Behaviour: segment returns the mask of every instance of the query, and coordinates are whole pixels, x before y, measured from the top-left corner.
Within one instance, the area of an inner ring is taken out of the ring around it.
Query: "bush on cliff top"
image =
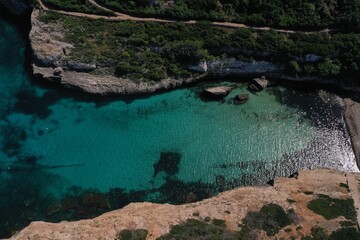
[[[319,198],[313,200],[309,202],[308,207],[311,210],[318,214],[323,216],[324,218],[328,220],[336,218],[340,216],[343,216],[348,219],[354,221],[356,221],[356,212],[354,207],[354,203],[353,199],[349,198],[345,199],[332,198],[326,195],[320,195]]]

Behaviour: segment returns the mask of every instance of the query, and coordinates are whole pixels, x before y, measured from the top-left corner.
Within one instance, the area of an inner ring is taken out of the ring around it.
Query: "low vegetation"
[[[259,212],[249,212],[244,220],[244,224],[250,229],[260,229],[266,232],[268,236],[273,236],[279,232],[283,228],[291,224],[292,223],[287,213],[283,209],[282,207],[276,204],[269,204],[264,206],[263,206]]]
[[[126,229],[120,232],[117,238],[119,240],[145,240],[147,239],[148,231],[144,229],[136,229],[132,230]]]
[[[311,28],[316,29],[328,27],[338,27],[351,29],[358,28],[360,23],[360,2],[356,0],[339,0],[327,1],[305,0],[301,1],[291,0],[277,0],[269,1],[255,0],[251,1],[245,0],[238,0],[234,1],[224,0],[173,0],[175,1],[163,0],[156,1],[148,0],[96,0],[99,4],[115,10],[141,16],[154,16],[187,20],[191,19],[238,22],[264,26],[264,25],[276,27],[302,29],[307,29]]]
[[[339,186],[343,188],[344,188],[349,191],[349,187],[348,184],[342,183],[340,183]]]
[[[300,240],[343,240],[347,239],[356,240],[360,240],[360,235],[357,229],[353,227],[349,228],[341,228],[329,234],[323,228],[319,227],[315,227],[311,229],[311,234],[310,236],[302,237],[302,239]]]
[[[106,11],[99,8],[90,3],[88,0],[42,0],[43,3],[47,6],[54,9],[57,9],[69,11],[80,12],[94,14],[109,16],[114,16],[115,14],[114,13],[110,11]]]
[[[354,207],[354,203],[353,199],[349,198],[345,199],[332,198],[326,195],[319,195],[318,198],[313,200],[309,202],[308,207],[311,210],[318,214],[323,216],[326,220],[334,219],[340,216],[343,216],[348,219],[352,221],[356,221],[356,212]]]
[[[96,20],[66,16],[47,11],[40,19],[45,22],[61,22],[66,30],[65,40],[74,44],[76,51],[69,57],[83,62],[91,62],[108,69],[109,72],[121,77],[127,77],[139,81],[155,81],[169,77],[181,78],[194,77],[196,74],[188,70],[189,65],[198,63],[203,60],[221,59],[227,57],[233,57],[242,61],[265,60],[286,65],[286,70],[289,75],[298,76],[317,76],[327,78],[338,78],[343,81],[360,79],[360,34],[348,34],[338,33],[331,36],[327,34],[283,34],[272,31],[253,32],[247,29],[228,29],[213,26],[207,22],[200,22],[194,25],[178,24],[168,24],[152,22],[140,23],[128,21],[113,22],[102,19]],[[313,60],[306,62],[306,56],[313,56]]]
[[[158,238],[158,240],[189,239],[197,240],[203,239],[201,240],[214,239],[225,239],[232,240],[239,239],[237,233],[226,230],[223,226],[216,226],[218,225],[208,223],[193,219],[189,219],[184,223],[177,225],[173,226],[169,233],[163,236]]]

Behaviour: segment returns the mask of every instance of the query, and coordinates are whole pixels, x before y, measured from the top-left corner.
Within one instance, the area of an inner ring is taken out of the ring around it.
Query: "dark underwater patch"
[[[35,91],[31,90],[24,90],[22,91],[21,91],[16,95],[17,99],[17,103],[15,104],[14,111],[29,115],[35,115],[41,119],[45,119],[46,118],[50,115],[52,111],[48,108],[57,102],[60,98],[61,97],[56,94],[55,94],[51,91],[47,91],[44,95],[40,97],[36,95]]]
[[[153,165],[154,169],[154,175],[152,176],[156,177],[158,173],[163,172],[170,176],[177,174],[179,170],[179,166],[181,158],[181,154],[176,152],[161,152],[159,161],[157,162]]]
[[[3,136],[3,141],[1,147],[1,151],[3,152],[10,157],[16,156],[19,155],[22,147],[23,142],[26,141],[27,137],[27,133],[24,128],[8,124],[7,126],[2,128],[1,132]]]

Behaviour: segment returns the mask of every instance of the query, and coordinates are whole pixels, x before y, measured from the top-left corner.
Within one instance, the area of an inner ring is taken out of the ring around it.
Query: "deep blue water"
[[[59,221],[66,219],[71,220],[96,216],[106,211],[121,207],[132,201],[146,201],[179,203],[198,200],[228,189],[243,185],[264,183],[276,176],[287,176],[300,169],[326,167],[348,171],[358,171],[342,120],[339,99],[335,94],[322,91],[303,92],[276,86],[257,94],[250,94],[250,99],[245,105],[237,106],[230,101],[237,93],[248,93],[245,83],[226,82],[222,84],[237,84],[237,88],[227,97],[225,102],[204,102],[198,97],[204,85],[178,90],[128,102],[120,100],[100,100],[63,90],[44,87],[33,83],[25,70],[25,44],[13,25],[0,20],[0,89],[2,93],[0,100],[0,210],[0,237],[9,235],[16,229],[20,229],[33,220]]]

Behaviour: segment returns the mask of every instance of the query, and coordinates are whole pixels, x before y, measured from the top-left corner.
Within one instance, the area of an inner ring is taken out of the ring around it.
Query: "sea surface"
[[[349,171],[358,171],[341,115],[340,98],[334,94],[320,90],[304,91],[281,87],[272,87],[255,94],[248,92],[245,82],[228,82],[205,84],[129,101],[118,99],[101,99],[66,90],[42,85],[31,79],[25,69],[25,43],[14,26],[0,19],[0,214],[0,238],[10,235],[33,220],[61,221],[92,217],[135,201],[145,201],[179,203],[195,201],[241,185],[263,184],[276,176],[289,176],[300,169],[311,169],[323,167]],[[214,101],[204,101],[198,96],[205,86],[220,84],[235,85],[236,89],[222,102]],[[231,98],[240,93],[250,94],[250,100],[242,105],[234,105]]]

